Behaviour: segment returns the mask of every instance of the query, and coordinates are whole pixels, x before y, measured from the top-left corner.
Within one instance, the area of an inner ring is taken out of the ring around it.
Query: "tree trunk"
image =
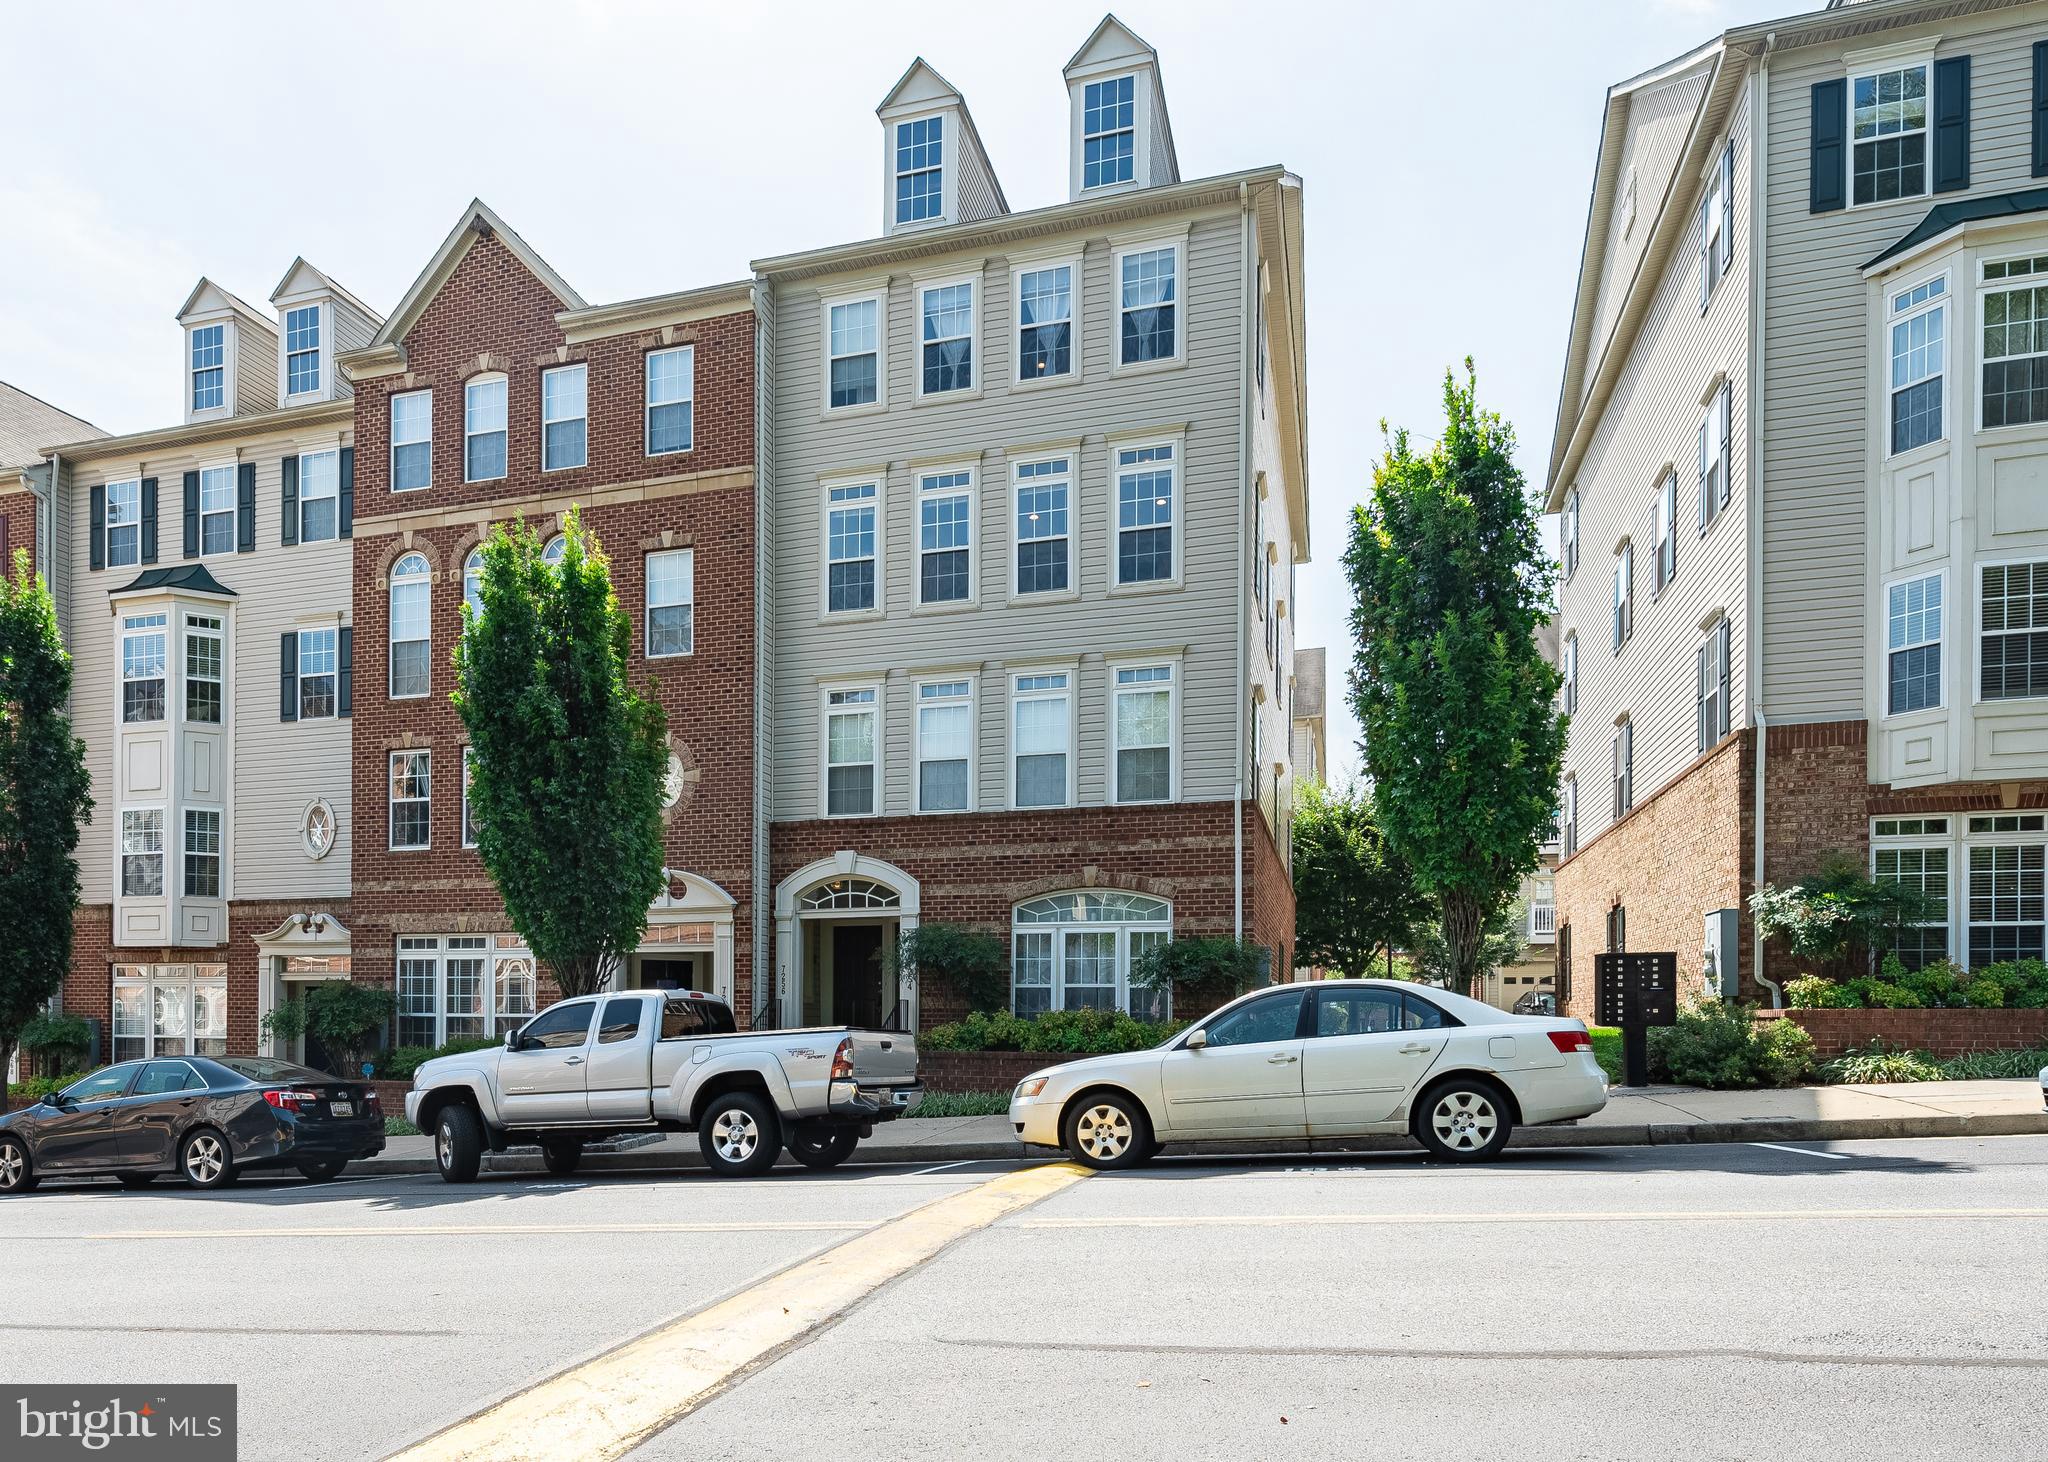
[[[16,1051],[15,1041],[10,1040],[0,1040],[0,1115],[4,1115],[11,1110],[11,1097],[5,1077],[5,1073]]]
[[[608,954],[592,954],[569,957],[551,963],[550,967],[563,997],[568,998],[598,993],[610,987],[612,973],[619,962],[615,956]]]
[[[1479,959],[1483,938],[1483,911],[1477,898],[1460,891],[1447,891],[1442,896],[1443,931],[1453,990],[1478,999]]]

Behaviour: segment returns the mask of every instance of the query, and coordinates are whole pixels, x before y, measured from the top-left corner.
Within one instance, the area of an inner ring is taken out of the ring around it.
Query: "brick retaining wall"
[[[919,1076],[927,1090],[954,1092],[1007,1092],[1027,1074],[1047,1067],[1085,1058],[1053,1053],[994,1051],[978,1052],[920,1051]]]
[[[1907,1048],[1944,1058],[1984,1050],[2048,1047],[2048,1009],[1902,1009],[1796,1009],[1759,1011],[1759,1018],[1787,1018],[1803,1026],[1813,1037],[1816,1056],[1824,1060],[1881,1039],[1888,1048]]]

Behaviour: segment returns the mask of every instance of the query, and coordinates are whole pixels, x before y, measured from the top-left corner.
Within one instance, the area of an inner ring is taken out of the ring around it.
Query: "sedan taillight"
[[[1554,1030],[1547,1033],[1550,1041],[1559,1052],[1565,1054],[1592,1050],[1589,1034],[1582,1028],[1569,1030]]]
[[[851,1080],[854,1076],[854,1067],[851,1055],[851,1038],[844,1038],[839,1044],[834,1056],[830,1072],[830,1080]]]
[[[366,1115],[381,1118],[383,1114],[381,1099],[376,1091],[372,1090],[367,1093],[364,1108]]]
[[[318,1094],[314,1092],[285,1089],[271,1089],[264,1092],[264,1097],[267,1103],[274,1108],[295,1113],[302,1111],[304,1105],[318,1100]]]

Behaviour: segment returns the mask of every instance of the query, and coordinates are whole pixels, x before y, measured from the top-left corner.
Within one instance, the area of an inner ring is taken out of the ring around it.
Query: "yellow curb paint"
[[[684,1318],[519,1394],[393,1456],[393,1462],[551,1462],[561,1459],[609,1459],[621,1456],[722,1390],[742,1371],[808,1335],[878,1288],[935,1255],[954,1241],[1057,1193],[1089,1175],[1077,1165],[1057,1163],[1008,1174],[963,1193],[941,1198],[818,1255],[698,1314]]]
[[[1466,1213],[1339,1214],[1154,1216],[1081,1216],[1021,1220],[1012,1227],[1031,1229],[1163,1228],[1200,1227],[1326,1227],[1333,1226],[1566,1223],[1659,1223],[1844,1220],[1957,1220],[2048,1219],[2048,1208],[1948,1209],[1780,1210]]]
[[[613,1224],[399,1225],[209,1229],[113,1230],[74,1234],[10,1234],[9,1239],[83,1240],[223,1239],[244,1240],[270,1238],[472,1236],[498,1236],[772,1232],[857,1232],[873,1229],[888,1220],[855,1220],[838,1222],[790,1221]]]

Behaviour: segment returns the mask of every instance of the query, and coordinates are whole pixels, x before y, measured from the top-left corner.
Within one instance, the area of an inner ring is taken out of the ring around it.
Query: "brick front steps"
[[[1880,1040],[1889,1048],[1923,1051],[1941,1059],[1977,1051],[2048,1047],[2048,1009],[1796,1009],[1758,1011],[1759,1017],[1795,1020],[1813,1037],[1816,1057],[1826,1059]]]

